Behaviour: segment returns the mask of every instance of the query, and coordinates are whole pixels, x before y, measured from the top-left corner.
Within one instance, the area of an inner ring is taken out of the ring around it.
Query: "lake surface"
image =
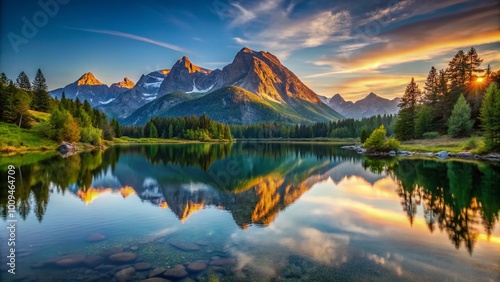
[[[197,281],[500,281],[500,163],[404,158],[372,159],[326,144],[260,143],[235,143],[231,144],[203,144],[114,146],[103,152],[82,153],[65,158],[51,154],[36,154],[0,158],[0,172],[4,180],[0,185],[0,209],[2,214],[0,240],[2,281],[110,281],[115,277],[140,281],[155,274],[170,280]],[[8,164],[16,165],[16,275],[7,274],[7,208],[8,198],[6,178]]]

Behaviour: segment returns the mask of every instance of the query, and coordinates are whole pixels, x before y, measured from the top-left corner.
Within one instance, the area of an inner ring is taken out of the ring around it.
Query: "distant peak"
[[[370,93],[365,97],[368,98],[378,98],[379,96],[372,92]]]
[[[127,77],[125,77],[122,82],[115,83],[115,85],[121,88],[133,88],[135,85],[135,83]]]
[[[91,72],[88,72],[83,75],[77,80],[77,85],[103,85],[103,83],[98,80]]]
[[[344,98],[338,93],[333,96],[332,97],[330,101],[335,102],[346,102]]]
[[[253,53],[253,50],[249,49],[251,48],[245,47],[243,48],[238,52],[251,53]]]
[[[187,69],[189,73],[202,72],[208,73],[211,71],[202,68],[193,64],[192,63],[189,59],[188,57],[184,56],[182,58],[178,60],[172,68],[171,70],[178,69]]]

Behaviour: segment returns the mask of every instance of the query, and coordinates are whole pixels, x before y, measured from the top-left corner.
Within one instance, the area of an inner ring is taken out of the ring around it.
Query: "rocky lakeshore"
[[[341,148],[347,150],[353,150],[360,154],[371,156],[399,156],[406,157],[411,156],[434,157],[441,159],[453,158],[481,160],[500,161],[500,154],[495,154],[481,155],[473,154],[469,152],[460,152],[454,153],[446,151],[442,151],[434,153],[430,152],[414,152],[403,150],[384,152],[372,152],[368,151],[360,145],[350,145],[346,146],[342,146]]]

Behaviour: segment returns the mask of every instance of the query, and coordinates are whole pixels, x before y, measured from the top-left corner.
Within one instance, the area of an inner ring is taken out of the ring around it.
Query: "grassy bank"
[[[418,140],[402,141],[400,150],[403,150],[417,152],[433,152],[446,151],[455,153],[460,152],[466,151],[470,151],[474,153],[483,153],[480,148],[483,143],[482,137],[464,138],[452,138],[445,136],[443,136],[435,139],[422,139]]]
[[[20,128],[13,124],[11,124],[0,122],[0,153],[6,154],[13,153],[20,153],[30,151],[42,151],[53,150],[57,147],[58,143],[50,139],[41,136],[37,134],[32,130],[24,129]]]

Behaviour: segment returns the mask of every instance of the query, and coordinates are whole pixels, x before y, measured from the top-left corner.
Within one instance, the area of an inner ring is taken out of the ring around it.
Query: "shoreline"
[[[486,155],[473,154],[470,152],[465,151],[459,152],[449,152],[444,150],[437,152],[427,152],[400,150],[396,151],[384,152],[368,152],[360,145],[349,145],[347,146],[341,146],[342,149],[355,151],[362,155],[374,157],[427,157],[435,159],[445,160],[450,159],[470,160],[489,161],[500,161],[500,154],[490,153]]]

